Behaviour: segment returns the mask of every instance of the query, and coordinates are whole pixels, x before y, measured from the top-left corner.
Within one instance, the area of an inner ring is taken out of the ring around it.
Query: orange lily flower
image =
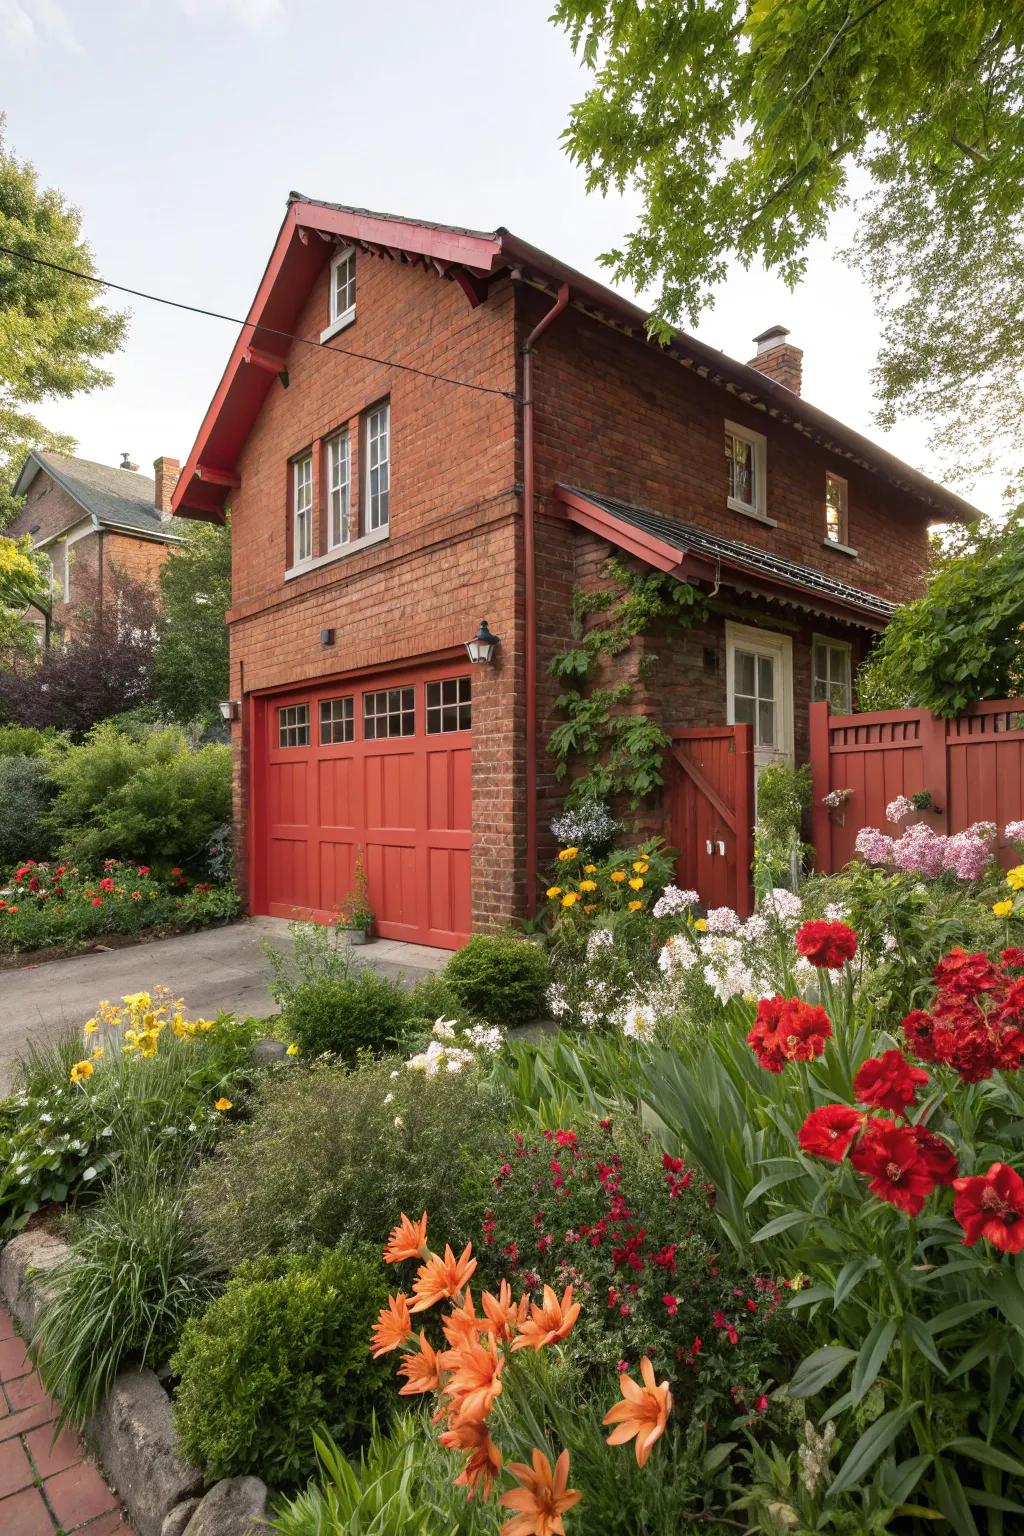
[[[496,1341],[492,1337],[485,1343],[467,1341],[460,1349],[449,1351],[445,1358],[453,1372],[443,1394],[452,1399],[452,1419],[456,1421],[466,1420],[481,1420],[487,1417],[502,1389],[501,1375],[505,1364],[504,1356],[498,1356]]]
[[[452,1351],[458,1351],[465,1343],[475,1342],[479,1334],[484,1328],[484,1322],[477,1315],[471,1290],[467,1289],[461,1306],[453,1306],[442,1326],[445,1337]]]
[[[509,1341],[513,1338],[526,1318],[529,1308],[528,1298],[524,1295],[518,1303],[513,1303],[511,1288],[504,1278],[500,1283],[498,1297],[486,1291],[481,1298],[486,1321],[481,1326],[497,1340]]]
[[[372,1354],[376,1358],[399,1347],[413,1335],[408,1298],[404,1293],[400,1292],[395,1296],[388,1296],[388,1306],[380,1311],[378,1321],[374,1328],[371,1341],[374,1346]]]
[[[560,1302],[550,1286],[544,1285],[543,1305],[530,1304],[531,1318],[521,1323],[519,1335],[512,1343],[512,1350],[529,1347],[539,1350],[547,1345],[565,1338],[571,1330],[580,1312],[580,1304],[572,1301],[573,1289],[571,1285],[567,1287]]]
[[[420,1345],[419,1350],[412,1350],[402,1356],[402,1360],[397,1373],[406,1377],[408,1383],[400,1389],[399,1395],[413,1395],[436,1391],[439,1387],[440,1373],[440,1357],[430,1344],[422,1330],[419,1335]]]
[[[411,1310],[416,1312],[428,1309],[443,1299],[456,1297],[464,1288],[477,1267],[477,1260],[470,1257],[472,1245],[468,1243],[460,1258],[456,1260],[450,1245],[446,1245],[444,1259],[433,1253],[420,1267],[413,1288],[415,1300]]]
[[[520,1512],[502,1525],[501,1536],[565,1536],[562,1515],[582,1498],[580,1491],[568,1489],[569,1451],[563,1450],[557,1460],[554,1471],[541,1451],[536,1448],[532,1454],[532,1468],[520,1463],[509,1463],[507,1469],[522,1486],[501,1496],[501,1506]]]
[[[610,1445],[623,1445],[635,1436],[635,1453],[638,1466],[644,1466],[655,1443],[665,1431],[673,1400],[667,1379],[657,1386],[652,1362],[646,1356],[641,1359],[642,1388],[626,1374],[620,1375],[620,1388],[624,1397],[606,1414],[603,1423],[616,1425],[606,1442]]]
[[[384,1251],[384,1261],[390,1264],[407,1259],[426,1257],[427,1226],[428,1218],[426,1210],[418,1222],[413,1222],[403,1212],[399,1224],[392,1231],[387,1245]]]
[[[440,1443],[447,1448],[461,1452],[468,1457],[463,1470],[454,1480],[454,1485],[466,1486],[470,1498],[482,1488],[483,1500],[489,1498],[494,1477],[500,1473],[502,1466],[501,1452],[491,1439],[484,1420],[460,1420],[456,1425],[439,1436]]]

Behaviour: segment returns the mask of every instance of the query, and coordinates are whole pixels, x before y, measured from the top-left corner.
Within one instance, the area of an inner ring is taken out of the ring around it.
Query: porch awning
[[[768,597],[846,622],[877,630],[883,629],[897,606],[877,595],[841,582],[815,569],[739,541],[731,540],[638,506],[560,483],[556,488],[557,504],[570,521],[589,530],[652,565],[685,581],[719,582],[741,592]]]

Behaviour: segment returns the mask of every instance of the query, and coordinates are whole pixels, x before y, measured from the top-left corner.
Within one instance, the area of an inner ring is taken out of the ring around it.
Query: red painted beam
[[[245,362],[272,374],[277,375],[285,371],[285,360],[261,349],[256,347],[248,347],[244,354]]]
[[[241,479],[238,475],[201,464],[197,464],[195,472],[196,478],[213,485],[236,489],[241,486]]]

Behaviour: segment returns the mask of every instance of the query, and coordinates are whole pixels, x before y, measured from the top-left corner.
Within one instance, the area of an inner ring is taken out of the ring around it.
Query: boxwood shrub
[[[525,1024],[545,1014],[545,992],[549,977],[548,962],[542,949],[512,933],[490,936],[476,935],[447,963],[442,979],[469,1012],[491,1023],[509,1026]]]

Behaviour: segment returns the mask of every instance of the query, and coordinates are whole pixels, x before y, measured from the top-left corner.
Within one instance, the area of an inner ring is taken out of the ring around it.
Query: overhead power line
[[[384,358],[312,339],[284,330],[134,288],[0,245],[0,254],[141,299],[282,338],[316,348],[397,369],[452,386],[502,397],[514,401],[519,399],[515,392],[435,373],[392,358]]]

